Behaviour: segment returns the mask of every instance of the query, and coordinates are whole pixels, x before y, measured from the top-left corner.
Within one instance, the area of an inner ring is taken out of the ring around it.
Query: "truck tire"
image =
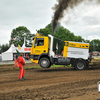
[[[43,68],[49,68],[51,66],[50,61],[48,58],[44,57],[45,58],[41,58],[39,62],[40,66]]]
[[[83,60],[79,60],[77,61],[76,61],[75,65],[75,69],[78,70],[85,70],[86,68],[86,62]]]

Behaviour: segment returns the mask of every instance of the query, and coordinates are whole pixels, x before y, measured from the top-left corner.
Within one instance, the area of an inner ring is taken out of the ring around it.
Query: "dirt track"
[[[18,79],[19,70],[14,70],[0,71],[0,100],[97,100],[95,99],[100,98],[100,94],[97,89],[98,85],[97,84],[99,80],[100,82],[100,69],[99,64],[98,66],[94,66],[91,68],[87,70],[81,71],[77,71],[72,68],[59,68],[41,69],[28,69],[25,74],[26,80],[20,81]],[[11,68],[14,66],[6,66],[2,67],[2,65],[0,68]],[[27,66],[31,66],[29,65],[27,64]]]

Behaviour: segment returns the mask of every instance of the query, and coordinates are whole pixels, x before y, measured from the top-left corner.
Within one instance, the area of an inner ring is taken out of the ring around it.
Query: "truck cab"
[[[49,37],[43,36],[36,36],[33,38],[34,42],[33,40],[33,45],[31,49],[31,61],[35,63],[37,63],[41,62],[40,59],[43,58],[48,58],[50,60],[51,55],[53,58],[54,56],[55,55],[53,51],[52,52],[53,45],[51,45],[53,41],[53,38],[50,34]],[[47,63],[45,61],[42,63]],[[49,68],[51,64],[52,63],[50,63]]]

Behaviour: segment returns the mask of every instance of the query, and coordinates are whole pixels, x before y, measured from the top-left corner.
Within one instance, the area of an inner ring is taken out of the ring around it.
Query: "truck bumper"
[[[31,61],[34,63],[38,63],[38,56],[32,55],[31,56]]]
[[[38,65],[38,60],[34,60],[32,59],[30,60],[34,63],[37,63]]]

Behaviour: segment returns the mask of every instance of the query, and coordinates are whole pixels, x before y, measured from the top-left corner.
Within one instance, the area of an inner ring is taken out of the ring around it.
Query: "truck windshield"
[[[43,46],[44,44],[44,38],[36,38],[35,45],[36,46]]]

